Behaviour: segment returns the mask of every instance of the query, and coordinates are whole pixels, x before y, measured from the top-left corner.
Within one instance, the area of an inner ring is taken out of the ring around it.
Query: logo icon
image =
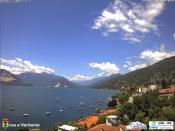
[[[3,129],[7,129],[9,127],[9,123],[8,118],[3,118],[2,123],[2,127]]]

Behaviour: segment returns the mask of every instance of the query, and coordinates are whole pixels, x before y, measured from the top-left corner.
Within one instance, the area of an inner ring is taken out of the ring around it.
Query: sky
[[[118,73],[124,74],[153,64],[168,57],[175,56],[175,50],[175,1],[153,0],[86,0],[76,0],[72,1],[68,0],[26,0],[25,2],[17,3],[0,3],[0,60],[1,64],[0,68],[8,70],[15,74],[30,72],[40,73],[44,72],[64,76],[72,80],[89,80],[98,77],[107,76]]]

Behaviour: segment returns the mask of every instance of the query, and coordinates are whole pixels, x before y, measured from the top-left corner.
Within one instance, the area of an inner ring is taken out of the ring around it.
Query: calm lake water
[[[54,123],[59,121],[60,122],[64,122],[69,121],[80,118],[94,112],[95,111],[95,107],[98,106],[101,108],[106,108],[106,104],[100,101],[110,97],[118,91],[116,90],[104,90],[85,88],[53,88],[33,87],[29,87],[5,86],[1,86],[0,88],[1,104],[1,113],[0,115],[1,119],[6,116],[9,120],[9,123],[18,123],[22,122],[27,123],[36,123],[40,124],[40,127],[43,128],[51,126]],[[24,117],[22,116],[26,113],[30,115],[28,117]],[[51,114],[49,115],[45,115],[46,112],[51,112]],[[14,111],[10,111],[10,107],[15,109]],[[94,108],[90,107],[94,105]],[[62,110],[64,111],[59,111]]]

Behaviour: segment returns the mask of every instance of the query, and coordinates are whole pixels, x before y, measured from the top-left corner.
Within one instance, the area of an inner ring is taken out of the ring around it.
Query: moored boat
[[[23,114],[23,117],[28,117],[30,115],[28,114]]]

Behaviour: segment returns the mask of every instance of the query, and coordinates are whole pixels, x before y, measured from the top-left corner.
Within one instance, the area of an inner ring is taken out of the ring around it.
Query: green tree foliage
[[[157,90],[153,91],[150,91],[140,96],[134,97],[134,99],[133,103],[125,103],[121,105],[120,106],[119,112],[118,114],[119,116],[123,116],[127,115],[130,121],[138,121],[143,122],[148,125],[149,120],[168,120],[175,121],[175,97],[171,97],[169,100],[167,97],[159,97],[159,94]]]
[[[127,102],[129,98],[129,94],[127,93],[123,93],[119,95],[118,98],[120,104],[123,104]]]
[[[142,112],[138,112],[135,117],[136,121],[143,122],[144,120],[144,113]]]
[[[106,119],[106,115],[100,115],[98,120],[97,123],[98,124],[100,124],[105,123]]]

